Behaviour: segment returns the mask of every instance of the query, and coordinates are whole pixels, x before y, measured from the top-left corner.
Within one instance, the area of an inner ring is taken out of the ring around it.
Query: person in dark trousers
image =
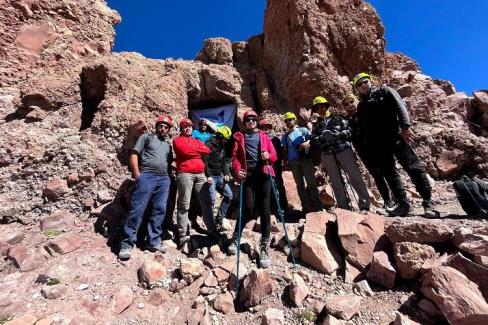
[[[225,217],[230,206],[233,195],[232,191],[228,184],[232,177],[231,176],[229,165],[227,161],[225,149],[226,143],[231,137],[232,133],[230,128],[226,126],[220,126],[213,137],[204,144],[212,151],[209,155],[203,157],[205,165],[205,175],[207,178],[207,182],[209,185],[209,189],[212,211],[215,205],[215,201],[216,193],[219,192],[223,197],[219,210],[215,219],[216,225],[219,230],[222,226],[223,218]]]
[[[414,134],[411,129],[411,121],[405,104],[398,93],[393,89],[387,86],[377,87],[373,86],[371,76],[365,73],[360,73],[353,78],[353,87],[358,91],[360,101],[357,108],[357,122],[358,128],[361,133],[364,147],[375,161],[374,162],[381,170],[398,204],[396,208],[389,213],[394,216],[406,216],[410,209],[405,190],[395,166],[395,157],[409,176],[423,200],[424,213],[425,217],[434,218],[439,216],[432,201],[432,189],[425,170],[410,144],[414,139]]]
[[[350,184],[357,194],[359,209],[363,211],[369,211],[370,207],[370,200],[368,191],[364,182],[354,153],[351,148],[350,138],[352,134],[346,119],[331,113],[329,109],[330,105],[326,98],[319,96],[314,98],[312,105],[312,111],[316,111],[319,115],[314,132],[312,136],[312,142],[315,146],[319,146],[321,151],[321,161],[327,172],[333,189],[337,204],[337,207],[345,209],[352,209],[351,202],[345,186],[345,181],[350,181]],[[341,169],[346,173],[346,180],[343,179]]]
[[[342,101],[342,105],[344,109],[350,128],[351,126],[352,135],[351,140],[357,153],[375,182],[377,188],[384,202],[384,209],[388,212],[394,208],[394,201],[391,197],[388,185],[379,167],[374,164],[372,158],[362,143],[362,136],[360,131],[357,126],[357,110],[358,98],[353,94],[347,94]]]
[[[190,237],[188,234],[188,215],[192,193],[195,192],[202,208],[202,212],[203,220],[207,228],[209,238],[213,242],[218,243],[220,237],[217,231],[213,214],[209,190],[208,186],[203,186],[209,182],[204,172],[205,165],[202,159],[204,156],[210,154],[211,150],[203,143],[199,140],[192,137],[192,124],[191,120],[185,118],[180,121],[180,135],[174,139],[173,143],[176,159],[176,169],[177,175],[176,180],[178,193],[177,206],[177,224],[179,236],[179,245],[180,249],[186,243],[190,241]]]
[[[170,117],[161,115],[156,121],[156,134],[150,134],[146,133],[140,136],[132,149],[129,159],[129,163],[133,176],[136,181],[135,187],[131,199],[131,206],[124,226],[122,230],[122,235],[121,248],[119,252],[119,259],[124,260],[130,259],[131,251],[136,241],[137,232],[147,205],[151,200],[152,206],[152,212],[147,227],[146,249],[153,252],[156,251],[165,252],[166,248],[161,241],[162,226],[166,213],[166,207],[170,185],[171,164],[173,160],[173,153],[171,145],[168,139],[168,134],[173,123]]]
[[[256,112],[250,110],[245,112],[243,117],[244,125],[244,132],[236,132],[234,136],[235,141],[232,158],[232,164],[234,172],[244,187],[243,202],[241,203],[243,208],[243,219],[241,224],[245,226],[245,221],[253,217],[256,200],[259,200],[261,228],[261,237],[259,257],[259,268],[266,268],[270,266],[270,260],[268,249],[270,242],[270,207],[271,183],[269,175],[275,176],[273,165],[277,159],[277,155],[271,140],[264,131],[259,130],[257,126],[258,116]],[[241,234],[238,234],[238,222],[236,222],[236,227],[234,232],[233,239],[227,249],[228,254],[233,255],[237,254],[237,237]]]
[[[288,203],[282,175],[283,169],[283,146],[280,138],[275,135],[274,131],[273,126],[270,121],[266,119],[259,120],[259,129],[265,132],[271,140],[277,154],[277,159],[273,166],[275,173],[275,177],[274,177],[279,196],[280,206],[283,210],[285,212],[288,206]],[[271,201],[271,208],[274,213],[278,214],[277,208],[278,208],[276,200],[273,198]]]
[[[296,123],[297,118],[295,114],[291,112],[286,112],[283,116],[284,121],[288,129],[282,136],[282,141],[285,154],[285,160],[290,166],[302,207],[302,212],[305,213],[316,211],[321,211],[323,208],[315,177],[315,169],[312,161],[312,157],[309,153],[311,149],[310,145],[311,133],[307,128],[299,127]]]

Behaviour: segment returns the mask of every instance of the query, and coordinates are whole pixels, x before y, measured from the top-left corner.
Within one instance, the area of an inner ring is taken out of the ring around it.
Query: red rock
[[[463,325],[488,324],[488,304],[484,299],[476,284],[454,268],[442,266],[433,269],[424,275],[422,284],[421,291],[426,297],[435,303],[449,323],[455,325]]]
[[[36,323],[37,319],[38,318],[31,314],[24,314],[10,321],[5,322],[4,325],[33,325]]]
[[[202,275],[204,271],[204,267],[202,261],[196,258],[190,258],[188,259],[184,259],[180,260],[180,270],[182,278],[189,284]]]
[[[215,287],[219,285],[219,283],[217,279],[213,273],[214,272],[210,271],[204,281],[205,286],[210,287]]]
[[[1,243],[0,244],[0,254],[3,256],[7,256],[11,245],[7,243],[3,242]]]
[[[134,299],[134,296],[132,291],[129,287],[125,286],[122,286],[117,293],[113,296],[112,301],[112,310],[116,315],[120,314],[129,307],[132,303]]]
[[[346,257],[345,264],[345,279],[344,279],[346,283],[355,283],[365,278],[365,277],[361,270],[355,267],[354,264],[350,263]]]
[[[15,230],[14,231],[10,231],[4,232],[0,234],[0,243],[7,243],[11,245],[19,244],[23,241],[25,237],[25,233],[21,231]]]
[[[76,184],[80,181],[78,173],[75,170],[73,173],[69,174],[67,178],[67,182],[68,186],[72,186]]]
[[[434,303],[427,299],[421,299],[418,304],[420,309],[424,312],[430,317],[434,318],[438,318],[443,315],[442,314],[438,308],[436,307]]]
[[[322,321],[321,325],[349,325],[350,323],[350,322],[342,320],[340,320],[329,314],[330,315],[327,315],[323,322]]]
[[[197,55],[196,60],[201,61],[208,64],[210,63],[219,64],[228,64],[232,65],[233,59],[232,43],[227,39],[218,37],[216,38],[210,38],[205,40],[204,47]]]
[[[69,189],[66,181],[56,176],[47,184],[43,191],[43,195],[47,198],[52,201],[56,201],[57,200],[66,193],[69,192]]]
[[[384,221],[382,217],[377,215],[372,214],[364,215],[347,210],[340,209],[336,209],[335,213],[337,217],[338,233],[342,246],[347,254],[346,256],[349,262],[360,268],[365,268],[371,261],[373,257],[373,253],[382,243],[383,239],[381,239],[384,234]]]
[[[261,324],[264,325],[284,325],[285,323],[284,316],[284,312],[281,310],[273,308],[268,308],[264,313],[261,319]]]
[[[463,163],[460,159],[464,152],[458,149],[454,149],[452,150],[447,150],[442,153],[436,161],[436,166],[440,172],[441,177],[447,177],[456,174],[461,168]]]
[[[403,242],[430,243],[441,243],[449,241],[454,237],[452,228],[442,220],[432,220],[422,219],[416,220],[400,219],[396,219],[386,227],[385,232],[392,243]]]
[[[295,182],[291,171],[283,171],[282,175],[284,183],[284,186],[286,190],[286,194],[289,207],[294,210],[301,210],[301,202],[296,188],[296,184]]]
[[[394,287],[396,272],[394,268],[390,262],[388,256],[385,252],[379,251],[381,252],[375,252],[371,264],[370,268],[367,274],[368,279],[377,283],[383,286],[388,289],[392,289]]]
[[[151,292],[146,299],[146,301],[150,304],[154,306],[160,306],[169,300],[170,298],[168,291],[164,289],[155,289],[157,290],[152,290]]]
[[[481,292],[485,299],[488,301],[488,268],[482,266],[470,260],[464,256],[460,253],[457,253],[449,258],[444,265],[449,266],[459,271],[464,274],[467,278],[478,285]]]
[[[481,227],[477,229],[472,229],[464,227],[459,227],[455,232],[454,244],[462,250],[471,254],[475,255],[488,256],[488,227]]]
[[[66,210],[60,210],[56,212],[45,217],[41,219],[40,224],[40,228],[42,231],[51,230],[56,230],[65,232],[69,231],[73,227],[74,223],[75,216]]]
[[[51,317],[47,317],[39,320],[34,324],[37,325],[50,325],[54,323],[54,319],[50,316]]]
[[[434,268],[444,265],[445,261],[446,263],[449,257],[447,254],[443,254],[442,256],[438,257],[437,256],[432,258],[425,261],[420,270],[421,273],[423,274],[429,271]]]
[[[138,274],[139,282],[147,287],[151,287],[155,283],[166,277],[167,273],[166,268],[162,264],[152,260],[145,260],[138,270]]]
[[[292,281],[290,285],[290,298],[298,308],[302,306],[302,302],[305,300],[309,293],[309,289],[302,277],[297,274],[294,274],[293,277]]]
[[[18,34],[15,40],[15,44],[19,47],[28,51],[33,54],[40,54],[44,46],[47,42],[52,41],[57,37],[54,26],[50,23],[44,23],[38,26],[29,25],[24,27]]]
[[[371,288],[367,280],[362,280],[354,285],[353,290],[354,293],[360,296],[365,297],[369,297],[374,296],[374,293]]]
[[[35,269],[41,266],[45,259],[32,251],[29,251],[25,246],[21,244],[17,244],[10,247],[8,254],[8,258],[13,262],[15,266],[23,272],[30,271]]]
[[[243,303],[247,306],[256,306],[261,303],[262,300],[270,296],[275,290],[277,286],[277,282],[272,276],[272,275],[263,270],[252,270],[250,274],[244,278],[242,285],[241,293],[239,298],[241,303]]]
[[[409,318],[402,314],[398,312],[396,312],[396,317],[393,323],[393,325],[420,325],[420,324],[416,322],[409,319]]]
[[[228,292],[224,294],[217,296],[217,297],[214,302],[214,309],[224,314],[228,314],[234,311],[234,300],[232,295]]]
[[[306,218],[305,226],[304,228],[304,232],[310,232],[325,235],[327,223],[336,221],[336,216],[324,211],[319,212],[315,212],[307,213]]]
[[[482,91],[477,91],[473,92],[474,100],[475,103],[478,108],[481,112],[488,112],[488,92],[485,90],[480,90]]]
[[[44,298],[47,299],[52,300],[57,299],[61,297],[66,293],[67,289],[67,287],[63,285],[57,285],[55,286],[45,286],[41,289],[41,293]]]
[[[434,248],[428,245],[421,244],[417,243],[405,242],[400,243],[395,243],[393,247],[394,251],[395,262],[399,275],[404,279],[414,279],[419,275],[422,265],[424,265],[425,261],[436,257],[436,253]]]
[[[359,313],[360,304],[362,300],[362,298],[353,294],[348,294],[350,295],[333,296],[327,299],[325,306],[326,311],[333,316],[337,317],[344,320],[349,320],[355,315]]]
[[[314,267],[318,270],[327,274],[330,274],[339,269],[341,261],[340,251],[336,244],[331,240],[325,238],[325,235],[311,232],[305,232],[302,234],[301,247],[301,259],[304,263]]]
[[[54,239],[50,240],[48,244],[48,248],[50,252],[55,252],[59,254],[64,255],[69,253],[79,248],[83,245],[83,238],[78,235],[74,233],[70,233],[63,235]]]

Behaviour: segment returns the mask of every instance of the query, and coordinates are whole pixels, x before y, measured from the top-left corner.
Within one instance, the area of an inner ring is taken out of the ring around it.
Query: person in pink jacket
[[[270,266],[270,258],[268,252],[268,247],[270,243],[270,209],[271,183],[269,174],[274,177],[275,174],[272,165],[277,161],[277,155],[271,140],[264,131],[258,130],[258,114],[251,110],[245,113],[243,119],[245,128],[243,132],[236,132],[234,135],[235,140],[232,158],[232,165],[234,173],[240,182],[244,182],[243,196],[242,198],[243,216],[242,225],[254,216],[254,209],[256,204],[256,200],[259,200],[261,228],[261,238],[259,258],[259,267],[266,268]],[[227,249],[228,254],[235,255],[237,252],[238,223],[236,223],[233,239]]]

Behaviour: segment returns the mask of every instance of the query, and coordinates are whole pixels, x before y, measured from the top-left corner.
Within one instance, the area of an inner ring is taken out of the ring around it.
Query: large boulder
[[[271,274],[263,270],[252,270],[248,276],[244,280],[242,284],[242,290],[240,294],[239,300],[247,306],[256,306],[261,303],[262,300],[270,296],[275,291],[277,286],[277,282]]]
[[[445,265],[456,269],[465,275],[468,279],[472,281],[478,285],[481,292],[486,300],[488,301],[488,268],[480,265],[470,260],[460,253],[457,253],[449,258],[446,262]]]
[[[431,220],[421,219],[417,220],[403,219],[396,219],[386,227],[385,232],[389,239],[392,243],[405,242],[412,242],[424,244],[427,243],[442,243],[451,240],[454,236],[454,231],[451,226],[450,226],[441,220]]]
[[[485,226],[474,229],[463,227],[458,228],[455,232],[455,236],[453,241],[455,245],[465,252],[478,256],[488,256],[488,226]]]
[[[383,217],[373,214],[364,215],[347,210],[340,209],[336,209],[335,213],[337,217],[338,234],[343,248],[346,253],[346,257],[349,262],[362,269],[366,268],[370,263],[373,257],[373,254],[376,249],[381,248],[385,244],[383,239],[384,233],[384,222]]]
[[[421,290],[424,295],[436,304],[450,324],[459,325],[475,325],[488,323],[488,305],[475,283],[471,281],[459,271],[453,268],[446,266],[442,266],[433,269],[424,275]]]
[[[434,248],[428,245],[416,243],[408,242],[402,242],[400,243],[395,243],[393,247],[394,251],[395,263],[399,274],[401,278],[406,279],[412,279],[416,278],[419,274],[421,268],[424,264],[426,260],[431,259],[436,257],[436,253]]]
[[[327,213],[314,213],[312,214],[308,214],[301,240],[301,258],[303,262],[311,266],[324,273],[329,274],[333,273],[341,267],[342,261],[340,249],[332,239],[326,236],[327,222],[335,219],[333,216]]]

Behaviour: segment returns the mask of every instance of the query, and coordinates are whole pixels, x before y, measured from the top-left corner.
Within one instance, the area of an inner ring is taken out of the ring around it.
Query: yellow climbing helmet
[[[358,74],[353,78],[353,87],[356,88],[357,83],[362,79],[366,78],[370,80],[372,80],[372,77],[368,74],[364,72],[362,72]]]
[[[294,119],[296,120],[297,119],[296,115],[292,112],[286,112],[283,116],[283,120]]]
[[[230,128],[226,126],[222,126],[217,129],[217,133],[220,133],[225,139],[229,140],[232,134],[232,132]]]
[[[321,96],[316,96],[313,101],[312,106],[313,107],[320,104],[324,104],[328,106],[330,106],[330,104],[326,98]]]

